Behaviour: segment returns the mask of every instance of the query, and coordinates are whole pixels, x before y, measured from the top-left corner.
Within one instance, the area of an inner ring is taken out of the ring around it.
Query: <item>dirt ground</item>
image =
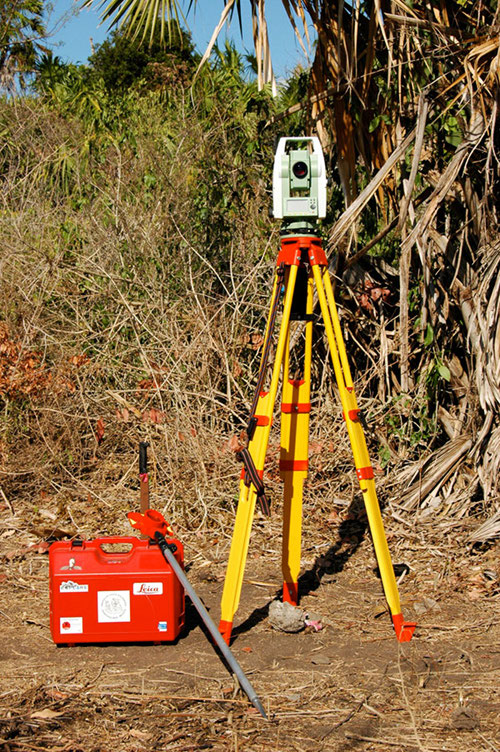
[[[322,631],[287,634],[270,628],[266,607],[280,589],[280,515],[255,520],[240,607],[235,620],[233,651],[256,690],[271,720],[265,722],[242,695],[208,640],[191,605],[187,603],[186,628],[179,640],[172,645],[128,644],[56,647],[50,637],[48,558],[44,545],[25,550],[36,539],[23,533],[16,518],[7,507],[0,513],[0,578],[2,638],[0,644],[0,751],[49,750],[56,752],[239,750],[247,752],[300,750],[413,751],[500,750],[500,632],[498,547],[492,546],[473,553],[454,529],[437,531],[435,524],[390,532],[389,540],[394,562],[408,565],[399,581],[405,619],[415,618],[419,623],[412,642],[400,645],[395,638],[377,575],[370,537],[359,527],[357,535],[339,537],[339,528],[332,524],[321,526],[312,519],[305,521],[301,607],[321,617]],[[217,540],[184,531],[185,559],[190,580],[218,624],[220,601],[229,546],[229,534]]]

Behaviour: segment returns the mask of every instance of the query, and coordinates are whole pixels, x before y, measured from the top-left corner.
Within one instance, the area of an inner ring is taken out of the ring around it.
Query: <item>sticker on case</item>
[[[83,617],[60,617],[60,634],[79,634],[83,633]]]
[[[83,584],[75,582],[71,580],[61,582],[59,589],[60,593],[79,592],[88,592],[89,588],[88,584]]]
[[[98,622],[102,623],[117,622],[130,622],[130,591],[126,590],[120,590],[116,591],[98,591],[97,595],[98,601]]]
[[[137,583],[133,583],[133,595],[159,595],[163,594],[163,582],[143,582],[139,583],[135,582]]]

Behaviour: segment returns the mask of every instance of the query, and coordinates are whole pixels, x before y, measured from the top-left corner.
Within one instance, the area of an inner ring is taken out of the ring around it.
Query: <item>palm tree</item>
[[[25,77],[34,70],[39,54],[45,50],[41,43],[45,35],[45,30],[43,22],[43,0],[4,0],[0,6],[0,87],[8,89],[12,88],[17,77],[22,87],[25,82]]]
[[[417,4],[406,0],[282,0],[296,34],[309,23],[315,27],[317,41],[305,102],[310,132],[316,132],[334,162],[346,206],[331,228],[330,243],[336,253],[335,271],[338,278],[358,280],[349,297],[339,299],[344,318],[356,323],[356,338],[372,363],[374,389],[390,411],[398,399],[399,415],[409,440],[436,451],[418,477],[418,493],[411,487],[405,497],[406,508],[415,507],[446,484],[448,498],[471,496],[474,488],[481,487],[483,503],[495,522],[474,532],[474,541],[500,534],[500,452],[500,346],[500,266],[499,219],[496,198],[500,181],[498,110],[500,74],[499,12],[496,0],[425,0]],[[164,35],[182,14],[179,0],[105,0],[103,17],[122,24],[145,41],[151,38],[158,23]],[[250,0],[260,87],[273,81],[264,0]],[[396,317],[370,294],[375,279],[396,290],[399,301]],[[240,13],[242,0],[227,0],[203,61],[207,58],[220,30],[233,12]],[[361,320],[351,301],[364,295],[368,315]],[[457,469],[465,466],[471,478],[465,486]],[[413,418],[415,412],[423,417],[417,431]],[[422,429],[424,418],[433,430]]]

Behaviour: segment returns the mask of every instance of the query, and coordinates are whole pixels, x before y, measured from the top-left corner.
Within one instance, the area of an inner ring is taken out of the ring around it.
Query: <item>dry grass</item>
[[[279,510],[268,520],[257,517],[233,649],[264,703],[272,722],[265,724],[235,687],[198,625],[193,611],[188,611],[187,633],[173,646],[128,645],[55,648],[49,638],[47,557],[34,551],[19,553],[19,540],[31,540],[22,530],[1,541],[5,577],[0,586],[8,611],[3,609],[2,680],[0,687],[0,750],[11,751],[30,749],[96,752],[112,747],[126,751],[146,749],[191,750],[299,750],[313,746],[320,750],[454,750],[495,749],[499,727],[496,689],[499,680],[498,563],[493,551],[476,556],[474,565],[453,539],[438,533],[432,524],[411,530],[391,525],[390,541],[396,560],[408,563],[411,569],[400,585],[406,617],[416,616],[419,625],[412,643],[399,646],[393,636],[374,569],[373,551],[357,519],[351,521],[351,534],[337,554],[328,554],[329,545],[337,540],[350,514],[339,508],[337,521],[320,519],[306,507],[303,566],[310,571],[320,554],[323,567],[321,581],[304,580],[302,607],[320,614],[325,626],[321,633],[287,635],[271,630],[262,611],[279,584]],[[183,532],[190,579],[216,619],[229,542],[226,537]],[[15,530],[19,518],[4,511],[1,518],[5,531]],[[496,582],[483,575],[495,568]],[[330,555],[330,573],[324,566]],[[353,543],[355,528],[360,541]]]

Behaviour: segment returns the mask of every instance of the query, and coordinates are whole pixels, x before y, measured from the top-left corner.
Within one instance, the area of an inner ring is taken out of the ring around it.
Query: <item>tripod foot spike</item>
[[[222,637],[228,646],[230,645],[232,631],[233,623],[234,622],[230,621],[220,620],[219,625],[219,631]]]
[[[392,619],[397,638],[399,642],[408,642],[411,640],[416,627],[416,622],[406,622],[404,621],[402,613],[392,615]]]
[[[283,582],[283,596],[282,598],[283,602],[287,602],[295,606],[299,605],[298,604],[298,582]]]

